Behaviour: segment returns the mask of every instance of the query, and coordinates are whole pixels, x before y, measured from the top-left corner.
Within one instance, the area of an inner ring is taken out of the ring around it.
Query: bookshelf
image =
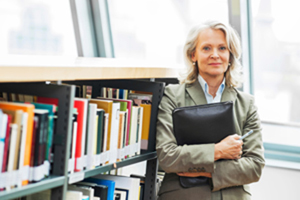
[[[164,83],[145,81],[145,79],[154,78],[160,78],[165,79],[177,77],[177,72],[173,68],[163,67],[153,67],[151,64],[140,67],[134,62],[124,62],[123,60],[100,58],[56,58],[27,56],[15,56],[13,57],[8,57],[0,61],[0,92],[15,93],[48,97],[57,98],[59,102],[58,109],[58,118],[55,134],[53,140],[54,150],[54,155],[53,170],[50,177],[39,182],[30,184],[22,187],[0,192],[0,199],[11,199],[21,197],[48,189],[51,189],[51,199],[55,200],[64,199],[69,182],[76,182],[86,178],[94,176],[103,172],[109,171],[116,168],[113,164],[99,166],[94,169],[86,170],[72,174],[68,174],[68,163],[71,132],[73,102],[75,95],[75,85],[89,85],[93,86],[92,99],[101,95],[101,87],[111,87],[149,92],[153,93],[150,124],[148,150],[142,151],[141,155],[126,159],[116,163],[116,167],[119,168],[143,161],[147,161],[144,200],[155,199],[155,187],[157,167],[157,162],[155,148],[155,133],[157,110],[160,100],[163,94]],[[46,84],[45,81],[55,81],[59,84]],[[143,81],[134,79],[144,79]]]

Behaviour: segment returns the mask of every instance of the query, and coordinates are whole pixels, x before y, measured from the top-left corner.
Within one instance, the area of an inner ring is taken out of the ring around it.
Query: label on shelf
[[[83,170],[83,161],[82,157],[78,157],[80,158],[76,158],[76,169],[79,170]]]
[[[29,166],[27,165],[28,166],[23,166],[21,169],[21,177],[22,181],[29,180],[30,170]]]
[[[125,147],[125,155],[129,155],[130,153],[130,145],[129,145]]]
[[[68,172],[73,172],[74,171],[75,159],[74,158],[70,158],[68,162]]]
[[[99,166],[101,163],[101,154],[97,154],[96,156],[95,154],[95,160],[93,161],[95,161],[94,165],[97,166]]]
[[[72,184],[76,182],[82,181],[84,178],[84,174],[86,173],[82,172],[78,172],[74,173],[70,175],[69,174],[69,178],[68,183],[71,184]]]
[[[130,146],[130,153],[128,154],[132,155],[135,155],[136,150],[135,152],[136,149],[136,146],[137,145],[133,144],[128,145]]]
[[[33,168],[33,180],[36,181],[40,181],[44,176],[44,171],[45,167],[43,163],[42,165],[41,165],[34,167]]]
[[[8,181],[7,180],[8,172],[3,172],[5,173],[1,173],[0,176],[0,188],[2,188],[6,187]]]
[[[89,159],[88,155],[84,155],[82,158],[82,162],[84,162],[82,164],[83,168],[87,167],[88,165]]]

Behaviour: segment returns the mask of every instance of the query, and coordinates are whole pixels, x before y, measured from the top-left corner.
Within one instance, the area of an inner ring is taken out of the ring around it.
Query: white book
[[[130,144],[129,142],[130,149],[130,153],[129,155],[130,157],[135,156],[136,148],[137,132],[137,128],[138,112],[138,106],[132,106],[131,120],[130,129]]]
[[[6,132],[8,116],[0,110],[0,174],[2,171],[2,167],[4,151],[5,143]]]
[[[21,172],[23,172],[22,170],[24,166],[23,167],[24,162],[25,152],[26,145],[27,131],[28,118],[28,114],[27,112],[23,112],[22,118],[21,129],[21,139],[20,143],[19,160],[19,165],[18,167]],[[20,179],[19,178],[18,187],[21,187],[22,185],[22,180]],[[25,179],[28,180],[28,179],[29,178]],[[26,173],[25,171],[24,173]]]
[[[69,191],[66,192],[66,200],[82,200],[82,192],[69,190]]]
[[[83,193],[82,194],[87,196],[90,198],[88,199],[93,199],[94,195],[94,189],[90,187],[84,187],[86,186],[82,187],[73,185],[68,185],[68,190],[74,191],[78,191]]]
[[[78,126],[77,122],[74,122],[73,125],[72,140],[71,153],[70,151],[71,155],[70,156],[68,168],[70,173],[74,173],[75,165],[75,152],[76,146],[77,130],[77,126]]]
[[[87,138],[86,137],[87,142],[87,148],[86,146],[87,152],[88,161],[87,159],[87,165],[86,169],[90,169],[94,168],[94,156],[95,140],[94,142],[96,132],[95,131],[96,124],[97,108],[97,104],[91,103],[89,105],[88,123]]]
[[[100,200],[100,197],[93,197],[93,199],[91,200]]]
[[[113,163],[117,161],[118,142],[118,140],[119,122],[120,102],[114,102],[112,106],[112,111],[111,126],[110,151],[110,163]]]
[[[117,189],[121,189],[128,190],[128,199],[131,200],[139,200],[139,193],[140,179],[138,178],[129,177],[123,176],[105,175],[98,175],[93,178],[99,179],[110,180],[115,181],[115,188]]]
[[[13,168],[14,160],[15,151],[16,147],[15,149],[16,144],[17,132],[18,127],[17,124],[10,124],[11,131],[10,136],[9,152],[8,165],[7,170],[8,172],[13,171]]]

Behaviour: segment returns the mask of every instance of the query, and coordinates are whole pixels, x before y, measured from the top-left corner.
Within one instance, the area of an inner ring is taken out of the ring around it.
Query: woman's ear
[[[194,62],[198,61],[197,60],[195,56],[195,52],[194,51],[191,55],[191,60]]]

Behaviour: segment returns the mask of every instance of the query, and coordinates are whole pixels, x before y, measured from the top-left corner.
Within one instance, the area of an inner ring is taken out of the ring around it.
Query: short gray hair
[[[225,35],[228,48],[230,52],[230,61],[231,65],[227,68],[229,69],[225,72],[226,81],[226,85],[230,87],[237,87],[241,85],[242,81],[242,72],[241,65],[239,60],[241,56],[242,49],[241,48],[240,39],[238,33],[229,25],[225,25],[224,23],[216,21],[209,21],[202,24],[196,26],[191,29],[187,37],[186,42],[184,46],[184,58],[187,66],[187,70],[183,78],[181,78],[181,83],[192,83],[196,81],[199,73],[197,65],[193,65],[192,56],[196,50],[196,46],[198,41],[198,37],[201,32],[209,28],[223,31]]]

